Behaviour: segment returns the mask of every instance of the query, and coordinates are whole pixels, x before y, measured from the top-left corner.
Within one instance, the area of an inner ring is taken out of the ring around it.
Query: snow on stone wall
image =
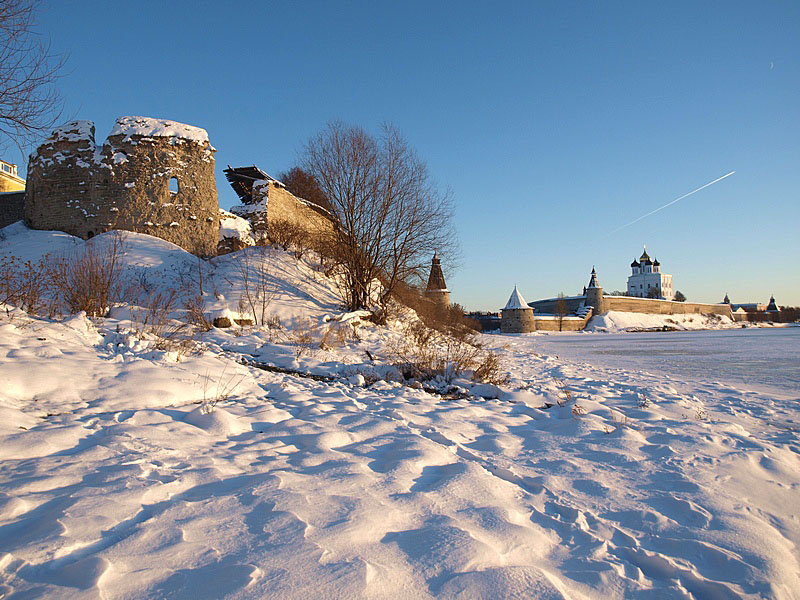
[[[131,140],[132,136],[149,137],[175,137],[196,142],[200,144],[209,143],[208,133],[204,129],[169,120],[137,116],[124,116],[118,118],[108,137],[123,135],[126,141]]]

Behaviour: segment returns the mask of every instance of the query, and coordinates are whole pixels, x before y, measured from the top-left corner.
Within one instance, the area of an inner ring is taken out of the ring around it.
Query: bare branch
[[[42,40],[34,30],[34,16],[37,0],[1,0],[0,5],[0,148],[5,148],[10,141],[24,153],[24,148],[40,136],[49,132],[61,115],[62,101],[54,85],[65,62],[64,57],[54,56],[48,43]]]

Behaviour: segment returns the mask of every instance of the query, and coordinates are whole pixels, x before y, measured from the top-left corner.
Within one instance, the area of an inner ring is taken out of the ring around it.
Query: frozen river
[[[554,354],[571,361],[588,362],[605,367],[646,371],[653,374],[662,373],[676,380],[711,381],[756,389],[769,389],[800,398],[800,327],[782,328],[758,328],[700,331],[640,333],[559,335],[537,336],[536,346],[541,353]]]

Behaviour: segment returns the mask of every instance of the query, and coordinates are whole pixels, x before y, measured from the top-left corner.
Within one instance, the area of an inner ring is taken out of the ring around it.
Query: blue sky
[[[298,3],[134,2],[45,2],[39,17],[39,31],[51,37],[53,50],[70,55],[60,87],[66,101],[65,117],[93,119],[102,140],[118,115],[133,114],[168,118],[206,128],[217,151],[217,175],[221,206],[229,207],[235,199],[221,172],[225,165],[254,164],[275,175],[293,165],[304,140],[335,118],[376,130],[384,120],[395,124],[428,163],[439,184],[453,193],[463,253],[462,266],[447,278],[453,299],[471,309],[498,309],[516,284],[528,300],[580,291],[594,265],[605,290],[624,289],[631,259],[640,256],[643,242],[689,300],[717,302],[728,292],[733,301],[766,301],[773,292],[780,305],[800,305],[800,225],[800,2],[586,2],[454,3],[310,2]],[[611,236],[612,230],[734,169],[736,174]]]

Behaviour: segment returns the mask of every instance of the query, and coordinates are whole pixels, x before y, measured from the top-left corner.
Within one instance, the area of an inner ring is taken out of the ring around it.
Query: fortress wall
[[[74,121],[58,128],[30,158],[25,204],[25,219],[32,228],[64,231],[85,239],[112,229],[121,229],[153,235],[174,243],[195,254],[207,256],[216,254],[219,231],[218,201],[214,171],[213,149],[202,130],[163,120],[123,117],[116,123],[120,133],[110,136],[101,149],[96,146],[94,125],[88,121]],[[177,179],[178,193],[170,193],[170,180]],[[178,125],[188,132],[186,137],[173,133]],[[148,126],[154,131],[154,135],[147,135]]]
[[[655,299],[603,295],[603,311],[635,312],[649,314],[690,314],[694,313],[715,314],[727,316],[731,316],[730,306],[722,304],[712,304],[685,302],[679,302]],[[540,314],[556,314],[557,299],[547,299],[530,303],[528,304],[536,310],[538,320]],[[584,303],[584,296],[564,298],[568,311],[573,312]]]
[[[25,195],[24,191],[0,193],[0,228],[4,227],[24,218],[24,205]]]
[[[552,298],[528,303],[536,313],[556,314],[558,298]],[[576,297],[565,297],[564,300],[566,304],[567,311],[571,313],[576,311],[584,302],[584,296],[578,296]]]
[[[535,315],[536,331],[578,331],[583,330],[590,319],[594,315],[591,311],[584,317],[564,317],[559,328],[559,317]]]
[[[267,222],[287,221],[303,227],[311,234],[319,234],[331,232],[333,228],[333,221],[322,212],[306,204],[292,194],[281,185],[273,180],[262,183],[257,183],[254,187],[254,197],[258,194],[262,194],[265,187],[267,188]]]
[[[618,296],[603,296],[604,311],[633,312],[651,314],[714,314],[731,317],[731,310],[729,305],[721,304],[712,304],[685,302],[679,302],[664,300]]]

